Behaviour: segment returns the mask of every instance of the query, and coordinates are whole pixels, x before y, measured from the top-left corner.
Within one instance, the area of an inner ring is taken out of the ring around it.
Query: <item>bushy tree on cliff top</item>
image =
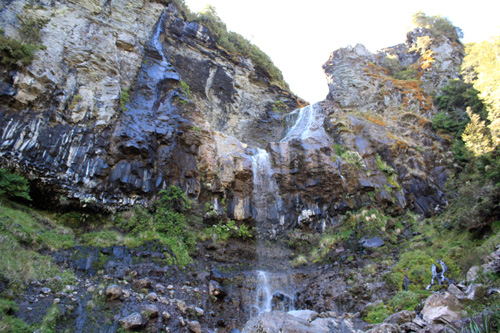
[[[450,20],[439,15],[435,16],[427,16],[421,11],[413,15],[412,21],[415,26],[425,28],[430,30],[434,35],[441,36],[445,36],[452,40],[458,41],[461,38],[463,38],[463,33],[461,29],[453,25]]]

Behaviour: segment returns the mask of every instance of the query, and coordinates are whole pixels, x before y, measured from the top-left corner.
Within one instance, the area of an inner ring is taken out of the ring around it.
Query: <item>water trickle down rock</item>
[[[111,182],[115,184],[114,188],[145,193],[164,187],[167,170],[160,166],[169,165],[168,161],[173,154],[172,150],[178,143],[175,137],[182,125],[187,126],[188,122],[179,115],[174,104],[176,99],[186,99],[178,89],[180,78],[174,67],[169,63],[164,55],[160,38],[163,28],[165,13],[163,13],[157,25],[152,38],[146,47],[146,54],[134,90],[130,95],[131,101],[124,106],[125,112],[120,119],[113,134],[113,141],[116,163],[111,170]],[[137,159],[142,159],[144,163],[137,163]],[[188,168],[193,163],[187,163]]]
[[[267,151],[263,149],[258,148],[252,158],[252,167],[254,188],[253,192],[254,204],[253,215],[256,221],[260,233],[268,233],[272,238],[276,237],[278,230],[283,229],[284,221],[284,215],[282,215],[283,208],[283,204],[279,193],[279,189],[277,184],[273,177],[273,172],[269,155]]]
[[[293,291],[294,282],[292,278],[284,272],[273,272],[257,271],[257,280],[255,298],[254,304],[251,307],[251,316],[258,316],[264,313],[276,310],[286,312],[295,310],[294,301],[295,303],[295,295]]]
[[[324,150],[331,150],[332,140],[326,132],[324,126],[325,114],[319,103],[316,103],[294,111],[286,117],[286,124],[292,124],[283,139],[278,143],[271,143],[270,147],[275,165],[276,175],[281,190],[288,195],[287,207],[293,207],[293,210],[288,210],[285,219],[287,229],[299,226],[320,230],[324,230],[327,223],[326,202],[320,202],[313,200],[321,197],[316,194],[311,195],[310,191],[329,183],[339,183],[329,181],[332,176],[341,181],[340,173],[329,156],[324,154]],[[328,188],[324,188],[323,193],[328,193]]]

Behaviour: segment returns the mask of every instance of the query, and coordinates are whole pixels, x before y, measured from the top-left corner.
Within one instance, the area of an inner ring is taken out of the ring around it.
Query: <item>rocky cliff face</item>
[[[288,109],[297,108],[299,100],[290,93],[270,84],[265,73],[256,72],[251,61],[229,55],[216,46],[210,31],[196,23],[184,22],[174,6],[148,1],[82,1],[44,2],[36,7],[25,1],[14,1],[3,4],[0,14],[8,37],[19,38],[19,13],[25,12],[30,18],[43,18],[48,22],[41,32],[41,42],[46,49],[37,51],[36,60],[25,69],[4,68],[2,72],[1,147],[2,164],[16,167],[29,176],[44,195],[36,199],[50,198],[51,202],[91,205],[101,209],[120,209],[138,202],[148,203],[160,189],[172,184],[180,185],[193,197],[198,197],[203,187],[216,179],[223,184],[228,181],[218,175],[217,158],[224,158],[224,151],[218,152],[215,138],[231,135],[257,146],[280,135],[280,115],[272,109],[275,101],[283,101]],[[201,182],[205,171],[207,183]]]
[[[126,208],[134,204],[151,202],[159,190],[172,184],[179,185],[193,198],[211,202],[218,212],[238,221],[255,221],[258,210],[264,211],[258,219],[265,220],[272,235],[295,228],[320,231],[337,222],[346,211],[368,206],[382,207],[396,214],[407,207],[427,216],[446,204],[443,191],[447,166],[454,162],[446,140],[436,135],[429,121],[435,110],[431,97],[450,79],[457,77],[463,49],[461,44],[421,28],[409,33],[407,43],[372,54],[361,45],[334,51],[324,66],[330,91],[326,101],[301,109],[302,100],[270,83],[266,73],[256,68],[250,60],[232,55],[217,47],[210,31],[199,25],[182,19],[174,5],[151,2],[103,2],[89,1],[45,3],[35,8],[24,1],[12,1],[2,7],[0,16],[6,23],[6,34],[17,38],[20,23],[17,14],[24,10],[33,17],[42,17],[49,21],[40,34],[46,49],[38,51],[36,60],[25,69],[3,69],[0,137],[2,164],[16,167],[30,177],[41,194],[36,200],[75,204],[110,210]],[[277,182],[273,197],[259,197],[255,173],[262,169],[256,156],[263,152],[268,155],[267,178]],[[273,202],[267,207],[259,207],[257,200]]]

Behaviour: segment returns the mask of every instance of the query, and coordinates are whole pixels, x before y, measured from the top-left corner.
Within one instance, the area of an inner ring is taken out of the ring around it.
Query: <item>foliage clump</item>
[[[0,64],[8,66],[26,66],[32,63],[34,59],[35,55],[35,51],[39,49],[39,46],[34,44],[25,44],[13,39],[3,36],[3,34],[0,34]]]
[[[282,73],[274,64],[269,56],[248,40],[239,34],[228,30],[225,24],[217,14],[215,8],[210,5],[200,13],[194,14],[182,0],[174,0],[174,2],[185,19],[189,21],[197,22],[209,29],[213,35],[217,44],[222,48],[235,57],[240,55],[251,59],[255,66],[268,74],[271,82],[285,89],[289,89],[288,85],[284,80]]]
[[[128,89],[122,89],[120,95],[120,105],[122,109],[122,110],[127,111],[127,109],[126,104],[130,103],[130,97]]]
[[[446,18],[439,15],[435,16],[427,16],[421,11],[413,15],[413,24],[418,27],[429,29],[434,35],[439,36],[445,36],[454,41],[457,41],[461,38],[463,38],[463,33],[461,29],[454,26],[450,20]]]
[[[19,14],[18,18],[20,25],[19,33],[21,38],[21,41],[5,36],[4,35],[4,31],[0,28],[0,64],[7,66],[17,66],[21,67],[31,64],[35,56],[35,51],[46,48],[44,46],[39,44],[41,39],[40,32],[43,27],[47,24],[49,20],[44,18],[35,17],[25,14]]]
[[[170,258],[169,261],[183,267],[192,262],[192,260],[189,254],[194,247],[196,239],[195,234],[186,222],[186,215],[191,211],[191,202],[180,188],[176,186],[170,186],[167,190],[163,190],[158,193],[158,199],[154,205],[152,211],[143,208],[137,207],[127,216],[119,218],[117,225],[131,233],[123,239],[123,243],[130,247],[136,247],[146,241],[154,240],[158,240],[163,244],[168,245],[176,258]],[[111,231],[105,234],[99,234],[100,242],[105,244],[113,241],[113,239],[120,240],[119,236]],[[86,242],[91,242],[91,235],[88,234]]]
[[[0,168],[0,197],[15,198],[22,198],[27,200],[31,200],[29,193],[29,184],[27,179],[15,173],[12,173],[5,169]]]

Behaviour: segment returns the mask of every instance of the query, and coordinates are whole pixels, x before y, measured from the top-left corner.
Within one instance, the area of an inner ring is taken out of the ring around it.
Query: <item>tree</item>
[[[466,44],[466,56],[463,61],[463,70],[467,75],[466,79],[471,81],[476,89],[480,91],[480,96],[484,101],[487,106],[488,112],[488,119],[490,122],[489,128],[492,136],[492,140],[495,146],[500,145],[500,36],[478,43]]]
[[[31,200],[31,198],[29,195],[29,187],[28,180],[21,176],[17,174],[12,173],[5,169],[0,169],[0,197],[14,198],[15,197]]]
[[[481,120],[479,115],[472,112],[470,108],[467,108],[467,113],[471,120],[467,125],[462,135],[462,138],[467,148],[472,151],[475,156],[481,156],[485,154],[489,153],[493,151],[494,147],[492,143],[490,132],[488,128],[482,120]]]
[[[454,26],[449,19],[439,16],[441,15],[433,16],[427,16],[421,11],[413,15],[412,21],[415,26],[425,28],[430,30],[434,34],[438,36],[445,36],[452,40],[458,41],[461,38],[463,38],[463,33],[461,29]]]

